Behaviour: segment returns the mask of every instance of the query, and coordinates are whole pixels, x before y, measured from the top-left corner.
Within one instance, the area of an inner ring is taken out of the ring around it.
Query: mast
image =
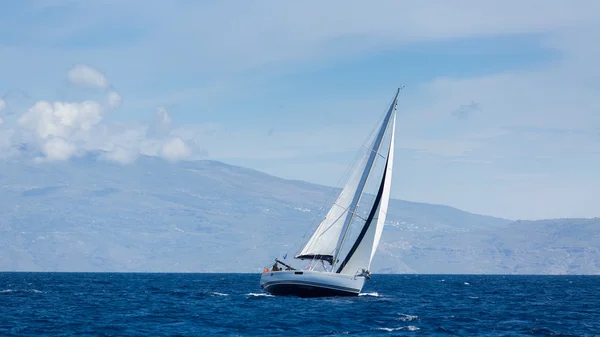
[[[346,217],[345,221],[342,227],[343,235],[340,236],[334,252],[332,267],[332,271],[334,271],[340,253],[349,230],[349,226],[354,218],[356,210],[360,201],[366,182],[368,178],[375,159],[380,147],[386,130],[389,124],[392,115],[396,109],[398,97],[402,88],[398,88],[398,89],[393,101],[390,106],[388,111],[385,116],[378,133],[373,142],[369,156],[359,183],[349,207],[348,208],[348,212],[350,212],[350,216]],[[335,272],[339,273],[341,269]]]
[[[379,243],[385,222],[388,207],[394,158],[394,142],[396,113],[394,113],[391,123],[391,133],[386,161],[379,187],[375,200],[367,219],[354,243],[339,266],[337,272],[347,274],[352,271],[369,270],[372,259]]]

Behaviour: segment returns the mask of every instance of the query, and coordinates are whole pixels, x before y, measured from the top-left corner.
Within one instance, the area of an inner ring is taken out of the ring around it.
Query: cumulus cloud
[[[104,89],[108,88],[110,84],[106,76],[102,73],[96,69],[88,65],[82,64],[78,64],[73,67],[68,71],[67,76],[70,83],[74,85],[79,86],[97,89]]]
[[[0,118],[0,124],[4,124],[0,139],[0,157],[4,157],[28,153],[42,155],[34,159],[38,162],[63,161],[68,160],[74,156],[79,156],[91,151],[101,151],[100,159],[123,164],[133,163],[140,155],[162,157],[170,161],[176,161],[190,157],[193,151],[182,137],[173,133],[173,122],[166,109],[158,108],[151,124],[107,122],[105,118],[108,113],[120,106],[122,99],[119,93],[112,89],[106,76],[89,66],[79,65],[68,71],[68,76],[71,83],[101,89],[107,88],[102,101],[88,99],[74,102],[41,100],[31,104],[19,114],[16,121],[10,121],[10,128],[6,128],[6,121]],[[4,100],[0,100],[0,113],[8,107]]]
[[[40,101],[19,118],[18,122],[22,127],[35,133],[36,136],[43,140],[52,137],[61,137],[65,139],[70,137],[79,132],[86,132],[102,120],[102,109],[99,103],[92,101],[86,101],[77,103],[59,102],[52,103],[45,101]]]
[[[108,112],[120,106],[121,102],[121,96],[113,90],[109,90],[105,95],[105,103],[94,100],[87,100],[72,102],[56,101],[52,102],[44,100],[35,102],[24,111],[17,120],[17,124],[20,128],[21,138],[36,145],[44,156],[44,160],[54,161],[59,160],[66,160],[79,153],[84,153],[89,150],[102,150],[108,146],[97,139],[98,134],[95,128],[101,123]],[[107,89],[111,86],[107,77],[99,71],[87,65],[79,64],[68,70],[67,77],[72,84],[79,86],[97,89]],[[118,151],[109,156],[120,162],[126,162],[123,155]]]
[[[41,152],[45,155],[47,160],[67,160],[76,153],[77,148],[72,142],[79,140],[85,140],[91,129],[102,120],[102,109],[99,103],[92,101],[77,102],[73,103],[65,102],[56,102],[52,103],[45,101],[39,101],[19,118],[17,122],[23,131],[27,133],[36,140],[40,147]]]
[[[191,151],[189,147],[185,143],[180,137],[175,137],[168,140],[163,143],[160,152],[161,156],[171,161],[176,161],[187,158],[191,155]]]
[[[39,158],[39,160],[44,159],[50,161],[61,161],[66,160],[70,158],[74,155],[77,150],[77,147],[68,141],[62,138],[58,137],[54,137],[44,142],[41,149],[45,156],[45,158]]]
[[[57,102],[39,101],[22,115],[17,121],[20,131],[24,134],[22,138],[39,147],[39,151],[45,156],[37,161],[54,161],[67,160],[74,156],[80,155],[90,151],[102,151],[101,159],[122,164],[128,164],[133,162],[141,155],[162,157],[170,161],[177,161],[191,157],[193,151],[183,138],[175,134],[172,129],[172,120],[165,109],[159,108],[156,113],[154,122],[149,125],[116,123],[109,123],[102,121],[106,111],[100,103],[94,101],[72,102]]]

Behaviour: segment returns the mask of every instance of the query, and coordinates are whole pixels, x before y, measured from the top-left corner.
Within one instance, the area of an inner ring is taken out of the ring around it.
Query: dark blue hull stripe
[[[298,280],[282,280],[280,281],[273,281],[264,283],[261,287],[268,291],[270,287],[281,285],[300,286],[309,286],[311,287],[327,289],[351,293],[357,295],[361,290],[352,288],[320,283],[308,281]]]

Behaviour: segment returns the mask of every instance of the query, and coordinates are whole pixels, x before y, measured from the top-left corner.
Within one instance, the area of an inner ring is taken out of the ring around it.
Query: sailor
[[[279,269],[276,262],[275,262],[273,266],[272,271],[279,271]]]

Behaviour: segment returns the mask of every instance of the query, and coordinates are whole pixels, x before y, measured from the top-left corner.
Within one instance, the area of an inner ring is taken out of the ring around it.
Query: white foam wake
[[[368,293],[359,293],[358,297],[359,296],[366,296],[379,297],[380,295],[376,292],[372,292]]]
[[[219,296],[229,296],[229,294],[222,293],[218,292],[211,292],[212,295]]]
[[[0,293],[4,293],[19,292],[27,292],[38,293],[42,293],[42,291],[35,289],[7,289],[3,290],[0,290]]]
[[[413,331],[417,331],[421,329],[415,326],[409,325],[410,326],[391,328],[376,328],[376,330],[380,330],[389,332],[403,330]]]
[[[273,295],[265,293],[248,293],[247,296],[251,296],[260,297],[264,296],[265,297],[273,297]]]
[[[418,319],[418,316],[414,315],[411,315],[400,313],[401,317],[397,318],[401,321],[410,321]]]

